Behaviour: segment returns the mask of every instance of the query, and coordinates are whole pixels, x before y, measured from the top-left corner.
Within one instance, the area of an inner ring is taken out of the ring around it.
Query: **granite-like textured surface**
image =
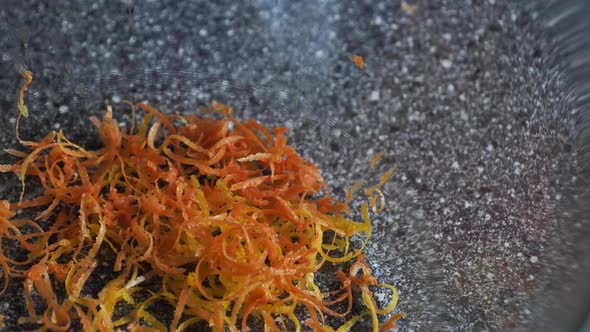
[[[470,0],[416,1],[417,11],[413,14],[401,12],[399,1],[303,1],[259,0],[243,4],[233,1],[155,1],[31,2],[3,0],[0,11],[0,53],[0,147],[16,147],[13,131],[19,65],[31,69],[36,77],[31,89],[53,100],[23,125],[23,136],[40,136],[49,130],[63,128],[71,137],[89,140],[87,115],[100,113],[98,109],[71,108],[71,82],[83,82],[88,89],[114,68],[126,72],[156,68],[169,72],[192,71],[219,75],[276,89],[301,93],[314,116],[329,122],[330,134],[317,135],[319,129],[293,135],[298,149],[318,162],[331,182],[363,176],[367,165],[350,160],[351,143],[341,133],[349,131],[356,145],[371,144],[375,151],[387,150],[386,162],[399,164],[395,185],[388,186],[389,211],[376,219],[374,235],[366,250],[376,275],[400,289],[399,310],[409,313],[400,323],[403,331],[448,331],[523,330],[535,317],[540,295],[555,274],[557,249],[553,247],[561,227],[587,229],[588,224],[560,225],[555,213],[576,166],[563,117],[558,113],[559,81],[549,81],[544,58],[546,45],[535,32],[539,13],[524,2]],[[17,329],[16,319],[24,312],[17,282],[14,289],[0,298],[0,310],[10,331]],[[171,104],[185,97],[170,87],[151,84],[148,93]],[[301,117],[288,112],[294,100],[285,98],[283,114],[249,114],[271,122]],[[0,174],[0,199],[14,197],[17,187],[15,178]],[[362,72],[346,59],[351,53],[364,56],[367,65]],[[318,140],[327,147],[328,155],[315,153]],[[0,154],[0,163],[9,159]]]

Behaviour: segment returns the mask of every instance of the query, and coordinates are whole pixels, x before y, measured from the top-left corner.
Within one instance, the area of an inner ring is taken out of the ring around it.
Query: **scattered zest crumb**
[[[364,66],[364,61],[362,57],[357,55],[351,55],[350,57],[349,55],[349,60],[355,63],[358,68],[362,70],[363,70]]]
[[[406,13],[413,14],[416,12],[417,8],[417,6],[408,4],[405,0],[402,0],[400,6],[401,10],[405,12]]]

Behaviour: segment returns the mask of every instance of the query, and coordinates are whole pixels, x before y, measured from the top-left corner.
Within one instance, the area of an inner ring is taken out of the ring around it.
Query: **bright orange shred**
[[[252,120],[239,121],[231,115],[231,107],[214,101],[212,108],[204,111],[221,114],[221,120],[191,115],[166,115],[144,103],[131,104],[135,123],[135,107],[146,112],[141,122],[127,133],[119,127],[110,105],[102,121],[92,118],[103,146],[97,150],[87,150],[67,140],[61,131],[28,146],[29,152],[10,151],[20,160],[13,165],[4,165],[0,171],[12,171],[22,179],[35,178],[44,190],[39,196],[15,202],[0,201],[0,242],[5,238],[18,242],[27,253],[27,261],[17,261],[6,256],[0,246],[0,266],[4,273],[4,292],[12,276],[24,279],[24,295],[28,316],[20,319],[21,323],[41,324],[40,330],[69,331],[74,320],[86,330],[112,331],[125,326],[131,331],[183,331],[204,320],[214,331],[246,331],[254,316],[268,330],[301,330],[300,316],[295,314],[296,307],[307,311],[309,326],[318,331],[331,331],[325,324],[325,316],[341,317],[348,321],[337,330],[347,331],[364,316],[370,315],[374,332],[379,329],[378,315],[387,316],[396,308],[397,292],[393,286],[378,283],[361,254],[371,232],[367,202],[361,206],[362,222],[347,219],[348,205],[360,183],[350,190],[343,203],[328,195],[317,197],[322,188],[329,189],[314,164],[305,160],[286,142],[286,128],[269,129]],[[336,265],[340,289],[323,291],[316,285],[314,275],[326,261]],[[97,266],[106,264],[114,270],[113,276],[98,294],[91,295],[87,287]],[[392,292],[390,305],[380,310],[369,289],[370,285],[384,287]],[[170,303],[173,316],[172,321],[162,322],[149,307],[158,301]],[[360,290],[367,312],[351,317],[354,289]],[[370,187],[371,207],[375,210],[375,194],[392,173],[387,172],[378,185]],[[30,209],[42,210],[34,220],[19,217],[17,212]],[[114,308],[123,302],[134,308],[121,316]],[[382,329],[392,328],[401,316],[397,314],[381,325]],[[349,240],[363,234],[364,244],[355,250]],[[23,109],[22,94],[30,82],[30,73],[20,95],[19,110]],[[157,291],[141,287],[149,282],[161,285]],[[66,295],[58,297],[54,285],[62,284]],[[113,259],[104,261],[103,249],[111,250]],[[346,274],[339,265],[346,262],[353,264]],[[33,298],[40,299],[44,309],[41,313]],[[337,312],[334,305],[342,302],[345,309]],[[139,299],[140,292],[150,295]]]
[[[357,65],[358,68],[362,70],[364,67],[364,60],[361,56],[355,55],[351,55],[350,57],[349,55],[349,60],[353,62]]]

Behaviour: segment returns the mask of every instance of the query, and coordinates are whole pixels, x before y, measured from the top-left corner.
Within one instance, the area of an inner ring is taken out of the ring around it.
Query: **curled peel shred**
[[[0,201],[0,238],[15,241],[28,255],[23,262],[5,256],[0,245],[0,260],[4,281],[2,292],[7,289],[11,277],[23,278],[27,316],[20,319],[20,323],[41,324],[40,330],[67,331],[75,320],[86,330],[110,331],[126,326],[129,331],[165,330],[188,330],[194,324],[205,322],[215,331],[245,331],[253,318],[263,323],[265,331],[301,330],[301,317],[296,308],[307,313],[306,325],[317,331],[335,331],[324,322],[327,315],[341,318],[344,322],[336,331],[348,331],[363,318],[371,320],[373,331],[391,329],[403,314],[396,314],[379,326],[379,318],[394,312],[397,302],[397,291],[393,286],[377,282],[361,253],[371,234],[369,208],[381,212],[384,202],[377,208],[377,197],[383,197],[380,188],[394,170],[388,171],[377,185],[364,189],[371,199],[361,207],[362,222],[349,219],[349,204],[362,182],[348,190],[345,201],[335,199],[314,164],[305,160],[287,143],[285,127],[269,129],[252,120],[239,121],[231,115],[232,107],[213,101],[211,108],[204,111],[221,114],[222,120],[207,117],[164,115],[150,105],[125,101],[132,109],[132,126],[128,133],[120,129],[109,105],[103,120],[92,118],[103,146],[97,150],[87,150],[67,140],[62,132],[51,133],[39,142],[22,142],[29,151],[6,150],[20,159],[13,165],[2,165],[0,171],[11,171],[21,178],[23,185],[20,202]],[[313,276],[326,262],[335,265],[340,286],[335,290],[321,291]],[[114,275],[95,295],[88,288],[99,263],[111,267]],[[38,197],[23,200],[25,178],[34,178],[44,190]],[[379,309],[369,286],[382,287],[391,291],[390,304]],[[162,301],[171,305],[172,321],[163,321],[150,306]],[[367,311],[355,316],[351,315],[354,294],[359,294]],[[19,120],[26,110],[23,95],[32,78],[29,72],[19,96]],[[21,218],[16,212],[30,209],[41,210],[34,219]],[[354,249],[350,239],[363,233],[365,238],[360,248]],[[136,108],[145,111],[144,119],[136,126]],[[112,259],[105,261],[100,252],[110,249]],[[115,308],[124,304],[131,308],[122,314]],[[55,283],[63,285],[65,296],[54,289]],[[324,187],[329,194],[317,198]],[[160,285],[154,290],[148,283]],[[44,311],[39,312],[39,298]]]

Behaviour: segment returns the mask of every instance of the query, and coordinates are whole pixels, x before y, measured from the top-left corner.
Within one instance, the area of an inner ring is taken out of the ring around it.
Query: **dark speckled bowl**
[[[285,124],[292,129],[291,139],[303,155],[317,162],[331,185],[342,188],[358,178],[374,178],[382,170],[367,172],[367,158],[377,151],[387,151],[384,165],[398,164],[395,180],[388,187],[388,212],[375,220],[373,238],[366,250],[377,277],[394,284],[400,291],[399,309],[409,313],[400,323],[403,331],[574,331],[580,327],[590,308],[590,239],[588,125],[590,7],[586,1],[421,0],[407,1],[418,6],[414,14],[400,10],[400,1],[300,1],[260,0],[244,3],[232,1],[94,1],[90,3],[0,0],[0,147],[16,147],[13,133],[16,95],[22,81],[18,70],[31,69],[35,78],[27,96],[32,116],[23,123],[23,136],[38,138],[50,130],[63,129],[70,138],[91,145],[97,142],[86,118],[103,113],[106,101],[113,104],[121,123],[130,120],[125,108],[116,107],[120,98],[147,100],[167,112],[191,112],[215,98],[235,106],[239,116],[251,116],[269,125]],[[17,281],[11,291],[0,298],[0,310],[9,330],[20,330],[15,323],[23,308]],[[0,199],[14,199],[19,187],[14,177],[0,173]],[[365,68],[361,71],[347,59],[352,53],[365,57]],[[9,160],[8,155],[0,153],[0,164]]]

